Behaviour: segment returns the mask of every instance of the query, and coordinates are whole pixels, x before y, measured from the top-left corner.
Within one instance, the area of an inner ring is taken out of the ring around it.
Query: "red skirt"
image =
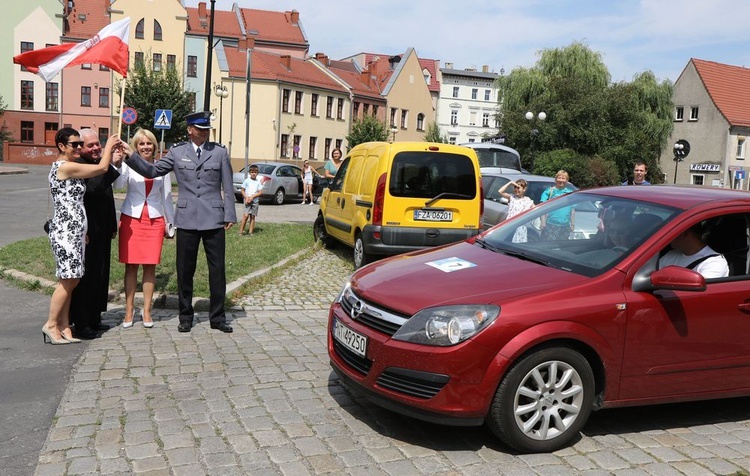
[[[163,217],[151,219],[148,214],[147,205],[145,204],[140,218],[135,218],[121,213],[119,233],[119,262],[127,264],[159,264],[163,244],[165,229],[165,221]]]

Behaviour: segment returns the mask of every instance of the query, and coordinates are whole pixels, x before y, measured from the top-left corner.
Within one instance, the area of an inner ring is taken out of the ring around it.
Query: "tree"
[[[427,142],[447,143],[448,141],[445,135],[441,131],[438,125],[434,122],[429,122],[427,126],[426,132],[423,139]]]
[[[372,116],[366,116],[359,120],[355,120],[352,125],[350,133],[346,137],[348,150],[361,143],[373,141],[386,141],[388,138],[388,129],[385,123]]]
[[[671,132],[672,84],[668,80],[658,84],[652,72],[648,71],[636,76],[632,82],[611,83],[611,77],[599,53],[593,52],[583,43],[575,42],[568,47],[543,50],[535,66],[528,68],[516,68],[508,75],[498,79],[502,110],[498,117],[502,133],[506,135],[509,144],[521,152],[524,168],[539,172],[550,167],[550,158],[545,155],[553,151],[569,151],[555,157],[566,157],[573,162],[569,164],[556,163],[556,167],[568,170],[583,163],[580,177],[584,180],[571,179],[579,186],[588,180],[589,171],[596,167],[603,174],[595,177],[592,185],[609,185],[613,183],[612,170],[615,174],[615,182],[623,180],[632,172],[633,161],[641,159],[649,166],[649,177],[654,180],[660,177],[658,158]],[[544,111],[547,115],[545,122],[536,118],[531,121],[524,119],[527,111],[534,113]],[[537,159],[545,161],[537,171]]]
[[[186,125],[185,116],[192,112],[190,105],[190,93],[184,89],[179,67],[171,68],[162,68],[155,72],[149,59],[148,60],[130,69],[125,90],[125,105],[134,108],[138,114],[138,120],[131,128],[132,132],[138,128],[144,128],[156,133],[154,122],[156,109],[172,109],[172,117],[171,128],[164,131],[164,140],[168,143],[173,143],[186,139]],[[122,90],[120,85],[120,95]],[[156,134],[158,139],[160,134]]]

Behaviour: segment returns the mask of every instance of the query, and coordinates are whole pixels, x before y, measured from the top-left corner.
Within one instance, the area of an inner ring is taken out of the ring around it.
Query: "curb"
[[[312,250],[312,246],[301,250],[272,265],[253,272],[227,284],[226,289],[226,294],[231,294],[253,279],[260,277],[270,272],[275,269],[280,268],[304,255]],[[38,282],[42,288],[54,288],[58,283],[13,269],[6,269],[1,273],[29,283]],[[178,309],[178,296],[174,294],[169,294],[163,293],[154,296],[153,303],[153,308],[164,309]],[[209,298],[203,297],[193,297],[193,304],[194,310],[200,312],[208,311],[210,302]],[[125,294],[110,290],[108,297],[108,303],[119,302],[124,302],[125,298]],[[136,305],[143,302],[143,294],[139,291],[135,296],[135,301]]]
[[[0,165],[0,175],[27,174],[29,170],[21,167],[16,167],[10,166]]]

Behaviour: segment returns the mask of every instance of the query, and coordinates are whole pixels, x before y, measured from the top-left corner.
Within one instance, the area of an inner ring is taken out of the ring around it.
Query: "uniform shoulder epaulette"
[[[172,145],[172,147],[176,147],[184,145],[188,143],[187,141],[183,141],[176,143]]]
[[[216,146],[226,149],[226,146],[217,142],[212,142],[212,144],[214,144]]]

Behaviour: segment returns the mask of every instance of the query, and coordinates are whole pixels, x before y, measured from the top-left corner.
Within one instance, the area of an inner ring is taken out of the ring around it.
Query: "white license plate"
[[[453,220],[453,211],[435,210],[419,210],[414,210],[414,220],[423,221],[448,221],[448,222]]]
[[[366,354],[367,341],[367,337],[356,332],[344,325],[336,319],[334,322],[334,336],[340,343],[353,352],[364,358]]]

